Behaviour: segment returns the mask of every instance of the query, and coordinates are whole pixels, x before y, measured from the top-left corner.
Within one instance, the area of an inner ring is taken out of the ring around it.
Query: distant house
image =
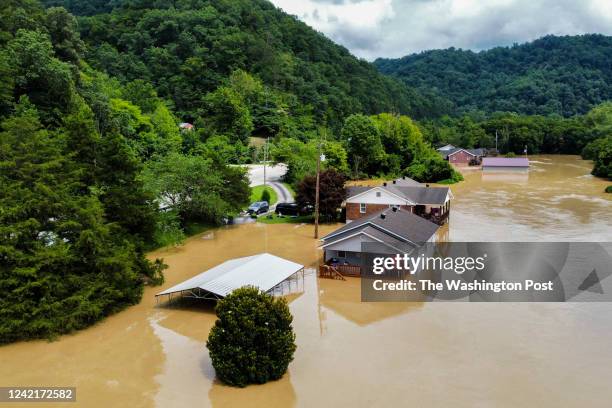
[[[529,166],[529,162],[528,158],[524,157],[509,158],[501,157],[485,157],[482,162],[482,171],[502,171],[506,170],[517,171],[524,171],[528,170]]]
[[[461,148],[453,147],[454,148],[442,151],[438,149],[439,153],[441,154],[444,159],[449,161],[449,163],[459,166],[468,165],[471,163],[479,164],[484,156],[486,156],[486,150],[481,148],[475,149],[465,149]]]
[[[190,123],[184,122],[183,122],[179,124],[179,127],[181,131],[191,131],[194,129],[194,125]]]
[[[322,243],[321,247],[324,251],[324,259],[325,265],[321,265],[322,271],[326,268],[332,267],[343,275],[361,275],[362,243],[376,243],[381,244],[393,253],[410,253],[417,248],[422,247],[426,242],[436,242],[436,232],[440,229],[438,225],[403,209],[393,207],[381,210],[347,224],[322,238]]]
[[[450,210],[450,201],[453,197],[449,187],[430,187],[407,178],[403,178],[384,183],[380,186],[373,187],[361,186],[348,187],[348,197],[345,202],[347,223],[366,217],[385,209],[396,207],[432,221],[441,225],[447,221]]]
[[[437,149],[437,151],[442,152],[446,152],[451,150],[456,149],[456,147],[450,144],[445,145]]]

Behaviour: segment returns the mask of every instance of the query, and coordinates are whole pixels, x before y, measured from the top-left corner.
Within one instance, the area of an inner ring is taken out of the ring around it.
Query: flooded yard
[[[288,296],[299,347],[286,375],[279,381],[243,389],[227,387],[217,381],[204,343],[215,320],[211,305],[157,306],[153,294],[229,259],[265,251],[314,268],[321,256],[310,225],[286,224],[247,224],[212,230],[191,238],[181,247],[157,251],[150,257],[163,257],[168,266],[165,285],[146,289],[142,302],[83,331],[52,341],[23,342],[0,347],[0,384],[8,386],[76,386],[78,403],[63,404],[67,407],[164,407],[171,406],[216,407],[304,407],[319,406],[382,407],[397,406],[458,407],[585,407],[609,407],[612,396],[609,380],[612,376],[612,304],[554,303],[549,304],[417,303],[361,303],[358,277],[343,282],[317,278],[313,271],[305,275],[303,292]],[[451,187],[455,196],[451,209],[451,220],[444,233],[453,241],[552,240],[607,241],[612,240],[612,196],[603,194],[606,182],[589,176],[591,165],[575,156],[538,156],[528,174],[487,174],[467,169],[464,183]],[[333,230],[337,225],[322,226],[322,235]]]

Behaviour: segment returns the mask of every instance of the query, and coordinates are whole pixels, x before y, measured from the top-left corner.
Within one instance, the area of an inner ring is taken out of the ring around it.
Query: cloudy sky
[[[602,33],[612,35],[612,0],[270,0],[276,5],[349,49],[355,55],[370,60],[380,57],[397,57],[428,49],[454,47],[477,50],[529,41],[547,34],[558,34]]]

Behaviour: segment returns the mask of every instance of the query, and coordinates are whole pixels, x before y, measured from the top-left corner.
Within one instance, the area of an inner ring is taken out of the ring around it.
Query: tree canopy
[[[233,0],[160,1],[154,2],[124,0],[109,2],[90,0],[76,2],[71,0],[45,0],[47,5],[62,5],[79,16],[80,36],[88,46],[87,57],[94,67],[126,82],[139,79],[152,83],[160,96],[173,102],[177,114],[182,118],[194,121],[206,111],[217,121],[229,114],[234,120],[222,124],[247,132],[254,125],[256,130],[277,132],[285,105],[297,106],[317,124],[325,124],[337,130],[347,115],[360,112],[371,114],[392,110],[419,118],[435,114],[442,106],[431,96],[425,97],[400,82],[382,75],[368,62],[355,58],[343,47],[337,45],[293,16],[287,15],[266,0]],[[250,101],[241,100],[229,90],[235,87],[225,81],[236,70],[246,71],[260,79],[265,86],[286,95],[280,98],[256,88],[250,89],[254,98],[263,97],[266,103],[259,102],[258,112],[251,111],[251,119],[243,112]],[[219,102],[225,100],[229,111],[219,111]],[[265,118],[258,123],[256,117]]]
[[[251,384],[260,384],[281,378],[286,371],[296,349],[295,336],[291,325],[293,318],[289,310],[286,299],[266,294],[253,287],[244,287],[235,290],[217,303],[215,309],[218,319],[210,332],[206,345],[209,350],[212,364],[219,379],[230,385],[242,387]]]
[[[498,47],[479,52],[451,48],[444,50],[434,50],[410,55],[397,59],[378,59],[374,63],[382,73],[388,74],[400,79],[409,86],[434,92],[440,97],[452,102],[454,112],[460,114],[476,111],[491,113],[499,111],[533,115],[559,115],[567,117],[585,113],[595,106],[612,98],[612,66],[608,63],[612,58],[612,37],[595,34],[574,36],[546,36],[532,42],[508,47]]]

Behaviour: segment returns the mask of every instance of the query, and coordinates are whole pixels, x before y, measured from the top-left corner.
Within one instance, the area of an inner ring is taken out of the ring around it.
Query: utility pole
[[[495,133],[495,145],[496,155],[498,152],[498,133],[496,128]]]
[[[320,184],[320,172],[321,150],[321,141],[319,141],[318,146],[317,158],[316,173],[316,180],[315,203],[315,218],[314,239],[318,239],[319,212],[319,206]]]
[[[263,166],[264,172],[264,188],[265,190],[266,183],[267,177],[266,179],[266,174],[267,158],[268,152],[269,136],[268,136],[265,143],[264,148],[264,168]]]
[[[326,159],[322,155],[321,151],[323,140],[321,140],[321,136],[319,136],[318,149],[317,154],[316,177],[315,202],[315,221],[314,238],[318,239],[319,213],[320,189],[320,165],[321,161]],[[327,139],[326,138],[327,127],[324,127],[322,131],[323,135],[323,139]],[[326,121],[324,125],[326,126]]]

